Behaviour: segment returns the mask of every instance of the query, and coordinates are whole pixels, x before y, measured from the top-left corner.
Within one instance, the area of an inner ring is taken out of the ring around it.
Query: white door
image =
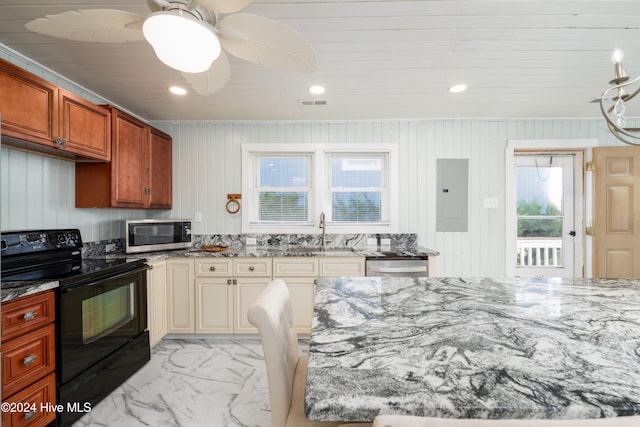
[[[517,219],[512,222],[516,227],[509,231],[510,238],[515,239],[515,251],[510,258],[517,276],[567,277],[582,277],[581,269],[576,268],[576,255],[582,257],[581,253],[576,253],[575,247],[576,235],[581,232],[575,221],[575,195],[576,191],[574,171],[575,155],[522,153],[515,155],[512,179],[515,183],[515,193],[512,198],[513,213]]]

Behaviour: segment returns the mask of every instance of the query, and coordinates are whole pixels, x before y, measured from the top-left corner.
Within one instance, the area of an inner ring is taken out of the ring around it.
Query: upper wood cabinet
[[[112,154],[110,163],[102,164],[76,164],[76,207],[108,207],[170,209],[172,205],[172,158],[171,149],[172,141],[170,136],[119,110],[112,106],[104,106],[111,113]]]
[[[61,157],[82,161],[109,161],[111,154],[111,123],[109,111],[102,108],[6,61],[0,59],[0,110],[2,114],[2,137],[5,144]]]

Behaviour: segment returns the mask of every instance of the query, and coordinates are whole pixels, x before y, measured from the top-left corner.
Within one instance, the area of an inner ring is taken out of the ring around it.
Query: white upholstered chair
[[[320,422],[308,420],[304,414],[304,392],[307,373],[308,356],[299,356],[297,334],[294,326],[289,291],[283,280],[275,279],[267,285],[260,295],[248,310],[248,321],[259,330],[266,367],[271,411],[272,427],[335,427],[341,425],[336,422]],[[365,426],[372,426],[368,424],[347,424],[348,427]]]
[[[374,419],[373,427],[640,427],[640,416],[632,416],[594,419],[541,420],[537,419],[506,419],[502,420],[468,419],[434,418],[397,415],[379,415]]]

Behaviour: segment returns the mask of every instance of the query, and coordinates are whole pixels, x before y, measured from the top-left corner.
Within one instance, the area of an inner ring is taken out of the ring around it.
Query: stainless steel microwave
[[[127,220],[125,223],[125,231],[126,237],[125,248],[127,253],[135,253],[153,251],[191,248],[193,244],[191,231],[192,227],[192,221],[184,219],[169,220],[157,219],[148,219],[144,220]]]

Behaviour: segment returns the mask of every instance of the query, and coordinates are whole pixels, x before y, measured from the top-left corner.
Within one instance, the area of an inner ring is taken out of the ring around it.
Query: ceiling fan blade
[[[71,11],[36,19],[26,24],[26,28],[37,33],[60,38],[85,42],[120,43],[145,40],[141,28],[145,17],[132,13],[120,10],[104,9],[90,9],[86,10]]]
[[[218,28],[220,32],[220,40],[222,47],[230,53],[242,59],[276,69],[283,69],[298,72],[313,72],[316,68],[316,58],[313,49],[300,33],[288,26],[258,15],[238,13],[226,17],[219,23]]]
[[[226,83],[230,76],[230,65],[227,57],[222,51],[216,60],[214,60],[209,70],[202,73],[188,73],[182,72],[182,74],[185,79],[191,86],[195,92],[201,95],[209,95],[221,89]]]
[[[195,3],[217,13],[227,14],[236,12],[242,9],[253,0],[195,0]]]

